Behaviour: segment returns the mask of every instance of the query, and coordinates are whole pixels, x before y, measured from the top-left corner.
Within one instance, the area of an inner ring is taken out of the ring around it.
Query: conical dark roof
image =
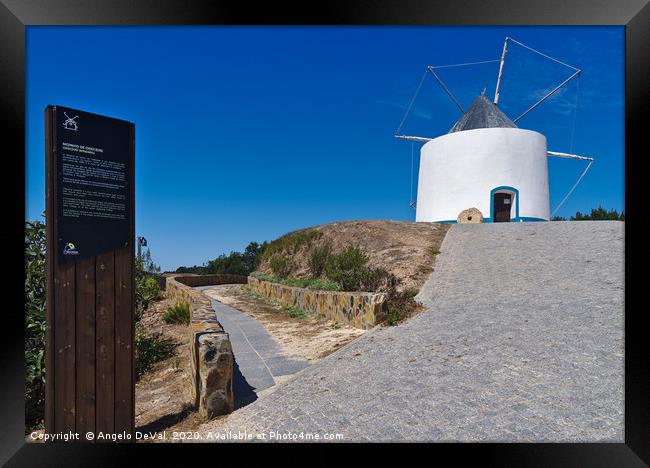
[[[455,124],[448,133],[481,128],[517,128],[516,124],[509,119],[496,105],[481,94],[475,100],[472,105]]]

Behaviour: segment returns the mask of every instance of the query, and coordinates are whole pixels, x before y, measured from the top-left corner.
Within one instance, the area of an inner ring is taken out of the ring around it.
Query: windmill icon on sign
[[[76,119],[80,116],[76,115],[72,118],[68,116],[66,112],[64,112],[65,117],[67,118],[63,123],[63,125],[65,129],[77,131],[78,129]]]

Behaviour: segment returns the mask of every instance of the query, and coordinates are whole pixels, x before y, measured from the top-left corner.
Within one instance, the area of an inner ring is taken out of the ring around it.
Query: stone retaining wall
[[[264,281],[248,276],[248,285],[253,291],[289,306],[296,306],[308,311],[338,322],[349,324],[357,328],[368,329],[383,321],[386,308],[386,296],[382,293],[348,292],[317,290],[295,287]]]
[[[209,418],[230,413],[234,408],[234,399],[232,385],[234,359],[229,337],[217,320],[210,299],[191,287],[220,284],[237,283],[246,283],[246,277],[237,275],[204,275],[200,276],[179,276],[166,278],[166,297],[176,304],[182,302],[190,304],[190,329],[191,391],[194,402],[201,414]]]

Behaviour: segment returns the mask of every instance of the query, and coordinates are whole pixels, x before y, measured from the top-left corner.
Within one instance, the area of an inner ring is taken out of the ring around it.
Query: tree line
[[[201,266],[193,266],[189,267],[183,266],[177,268],[176,273],[213,274],[227,274],[248,275],[255,271],[261,260],[262,255],[268,244],[265,240],[262,244],[253,241],[246,246],[243,252],[231,251],[229,255],[223,254]]]
[[[625,221],[625,216],[624,211],[619,213],[616,209],[607,210],[601,206],[597,208],[592,208],[590,214],[588,214],[577,211],[575,215],[571,216],[569,220],[572,221],[599,220],[614,220]],[[566,217],[554,216],[550,221],[567,221]]]

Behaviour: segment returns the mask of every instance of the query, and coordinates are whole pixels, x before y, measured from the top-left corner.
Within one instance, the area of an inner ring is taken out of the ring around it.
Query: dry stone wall
[[[289,286],[265,281],[249,276],[248,285],[254,291],[276,301],[288,306],[296,306],[308,311],[338,322],[349,324],[357,328],[369,329],[383,321],[386,308],[386,296],[382,293],[348,292],[317,290]]]
[[[179,276],[166,278],[166,296],[174,303],[184,302],[189,304],[191,313],[190,326],[191,394],[201,414],[209,418],[230,413],[234,408],[234,398],[232,384],[234,359],[229,336],[218,322],[210,300],[199,291],[191,289],[196,286],[236,283],[246,283],[246,277],[238,275],[203,275],[201,276]]]

